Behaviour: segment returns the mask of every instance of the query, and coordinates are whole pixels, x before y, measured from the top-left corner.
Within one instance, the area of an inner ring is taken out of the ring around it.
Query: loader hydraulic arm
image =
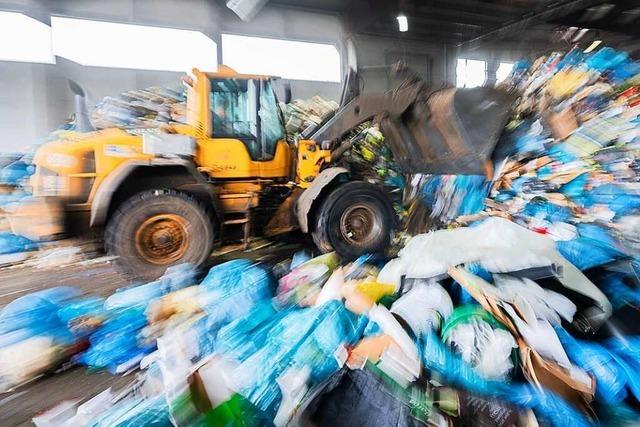
[[[303,138],[312,140],[319,144],[324,149],[330,149],[335,148],[338,141],[346,134],[364,122],[383,116],[400,117],[414,103],[425,87],[421,84],[409,84],[402,86],[397,90],[384,93],[374,93],[357,96],[337,111],[331,119],[310,135],[303,135]]]
[[[509,116],[514,96],[504,91],[490,87],[482,87],[466,89],[446,88],[433,90],[415,73],[407,75],[407,70],[402,70],[406,77],[397,89],[384,93],[374,93],[357,96],[338,110],[332,118],[305,138],[315,141],[322,149],[332,151],[331,160],[335,161],[347,150],[354,140],[339,144],[347,133],[366,121],[374,120],[379,126],[398,166],[402,172],[407,173],[491,175],[492,154]]]

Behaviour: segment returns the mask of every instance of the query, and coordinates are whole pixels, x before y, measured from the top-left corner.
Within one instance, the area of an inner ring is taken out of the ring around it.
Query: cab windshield
[[[261,80],[231,79],[211,79],[211,85],[210,104],[212,112],[213,137],[218,138],[230,138],[239,139],[245,143],[252,159],[257,160],[267,160],[273,158],[277,142],[284,138],[284,134],[277,100],[270,81]]]

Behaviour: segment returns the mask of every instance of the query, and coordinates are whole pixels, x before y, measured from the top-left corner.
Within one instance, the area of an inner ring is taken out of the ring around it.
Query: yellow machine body
[[[304,189],[319,172],[323,162],[329,158],[329,151],[316,149],[314,141],[301,141],[297,150],[296,171],[291,169],[296,150],[283,139],[277,140],[273,154],[257,160],[252,158],[246,144],[241,139],[215,135],[215,121],[212,117],[211,81],[230,79],[235,81],[248,80],[269,82],[273,78],[266,76],[239,74],[227,67],[221,65],[217,73],[205,73],[194,69],[191,76],[183,78],[187,91],[187,106],[186,123],[169,125],[153,131],[186,135],[195,139],[194,166],[220,189],[222,206],[225,210],[238,211],[247,203],[254,208],[257,203],[256,197],[247,197],[247,192],[256,195],[263,186],[275,182],[284,183],[295,181]],[[127,162],[153,162],[154,155],[143,152],[142,133],[116,128],[102,130],[84,133],[69,131],[60,133],[59,139],[42,145],[36,152],[34,160],[36,171],[31,181],[35,196],[56,196],[75,206],[76,210],[89,210],[96,194],[105,180],[120,169]]]

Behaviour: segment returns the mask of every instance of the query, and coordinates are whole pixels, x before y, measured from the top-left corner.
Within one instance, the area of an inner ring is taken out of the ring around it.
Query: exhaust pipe
[[[69,79],[69,85],[71,90],[74,94],[75,116],[75,120],[76,130],[79,132],[91,132],[96,130],[91,121],[86,100],[86,95],[84,89],[77,83]]]

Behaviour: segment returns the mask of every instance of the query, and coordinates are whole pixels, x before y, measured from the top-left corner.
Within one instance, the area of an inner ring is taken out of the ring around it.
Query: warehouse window
[[[340,56],[335,46],[328,44],[302,42],[286,40],[222,34],[223,63],[241,73],[271,75],[290,79],[320,81],[339,82],[341,74]]]
[[[52,53],[51,40],[51,27],[25,15],[20,13],[8,12],[0,11],[0,52],[0,60],[7,61],[29,62],[42,63],[55,63],[55,58]],[[17,42],[8,42],[12,40]]]
[[[496,83],[499,83],[505,80],[510,74],[512,69],[513,69],[514,63],[508,62],[500,62],[496,72]]]
[[[217,67],[217,47],[215,42],[200,32],[196,31],[86,20],[58,17],[51,17],[54,54],[86,66],[92,66],[185,72],[195,67],[214,72]]]
[[[481,86],[486,82],[487,76],[487,72],[486,61],[457,58],[456,75],[456,86],[462,88],[471,88]]]

